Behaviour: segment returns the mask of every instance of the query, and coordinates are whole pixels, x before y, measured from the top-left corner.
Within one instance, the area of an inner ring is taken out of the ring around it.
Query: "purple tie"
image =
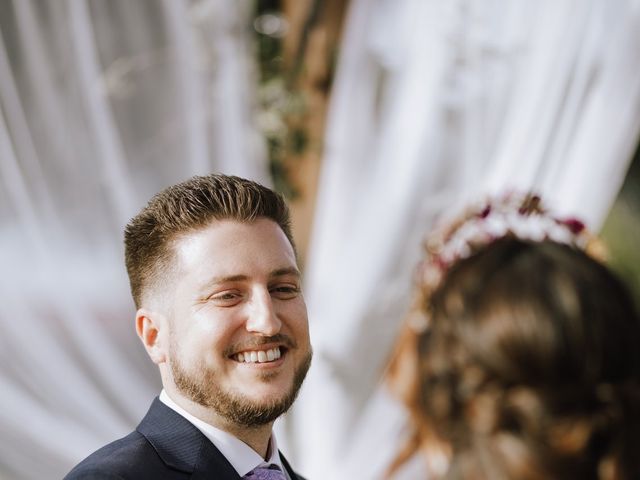
[[[286,480],[285,476],[279,467],[276,465],[271,464],[271,465],[262,467],[258,467],[246,474],[243,478],[253,480]]]

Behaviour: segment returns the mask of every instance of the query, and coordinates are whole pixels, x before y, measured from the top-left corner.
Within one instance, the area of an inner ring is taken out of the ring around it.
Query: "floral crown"
[[[524,240],[537,241],[549,240],[574,247],[586,251],[594,240],[581,221],[574,218],[557,218],[550,214],[543,206],[539,196],[531,193],[519,194],[512,192],[501,196],[492,197],[468,209],[453,222],[449,222],[429,235],[425,243],[426,259],[418,266],[418,284],[429,291],[435,290],[450,267],[454,264],[501,238],[509,236]]]

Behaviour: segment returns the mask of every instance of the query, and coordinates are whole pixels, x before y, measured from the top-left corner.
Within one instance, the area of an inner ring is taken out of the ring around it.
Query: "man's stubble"
[[[311,349],[296,368],[290,389],[282,397],[261,402],[252,400],[243,395],[223,389],[219,384],[216,371],[205,366],[202,362],[196,366],[195,371],[189,372],[182,364],[179,358],[177,345],[172,337],[170,344],[170,366],[175,384],[179,391],[188,398],[196,403],[213,410],[219,415],[237,425],[248,427],[261,426],[272,422],[287,411],[291,407],[297,396],[311,363],[312,355]],[[278,374],[274,372],[266,372],[261,375],[260,380],[267,382]]]

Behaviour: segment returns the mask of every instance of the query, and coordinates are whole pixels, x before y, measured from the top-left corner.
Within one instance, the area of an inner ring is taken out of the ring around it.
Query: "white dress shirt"
[[[267,461],[253,449],[245,443],[229,433],[219,429],[195,417],[176,404],[163,389],[160,394],[159,400],[185,418],[206,436],[229,462],[241,477],[258,467],[273,464],[277,465],[281,469],[287,480],[291,480],[281,461],[274,432],[271,436],[269,446],[267,451],[269,456]]]

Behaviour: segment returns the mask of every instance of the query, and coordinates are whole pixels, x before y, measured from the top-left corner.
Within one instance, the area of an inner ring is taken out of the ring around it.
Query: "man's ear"
[[[167,360],[166,347],[167,335],[164,329],[168,329],[167,320],[163,315],[158,312],[149,310],[144,308],[139,308],[136,313],[136,331],[138,336],[142,342],[149,356],[154,363],[159,364],[163,363]]]

